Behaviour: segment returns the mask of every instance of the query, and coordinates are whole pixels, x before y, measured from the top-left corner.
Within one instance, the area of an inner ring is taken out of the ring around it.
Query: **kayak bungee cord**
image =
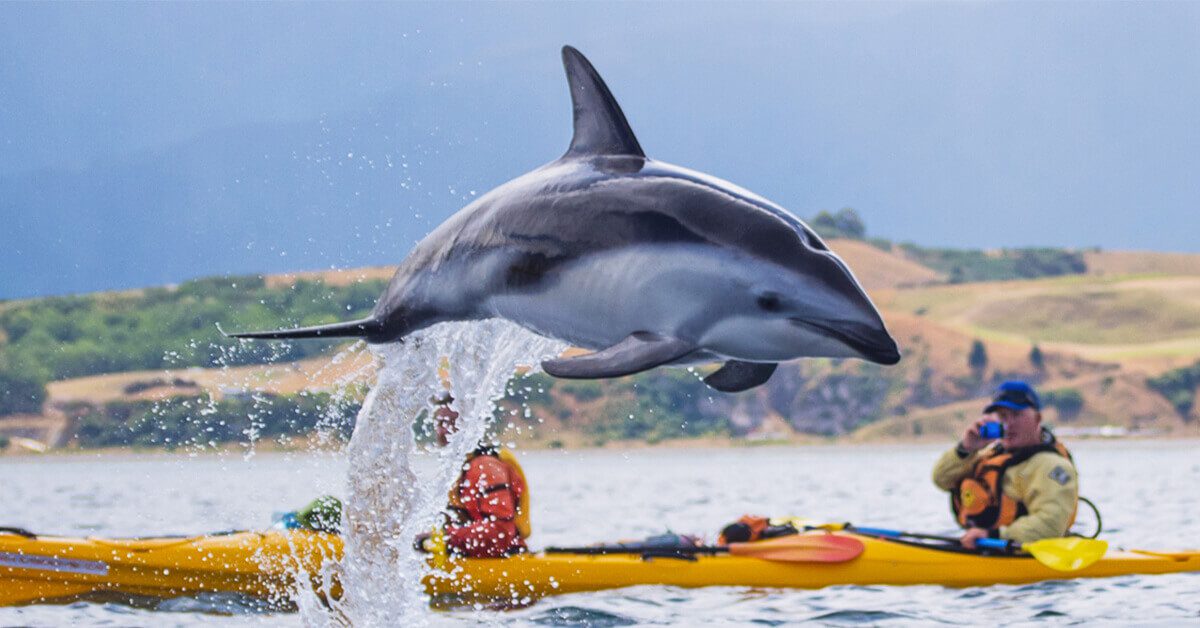
[[[579,547],[572,548],[548,547],[543,551],[548,554],[604,555],[615,554],[638,554],[645,558],[660,557],[693,558],[697,555],[729,554],[779,562],[821,562],[828,563],[845,562],[858,557],[864,550],[864,543],[852,537],[829,535],[791,535],[768,540],[748,543],[734,543],[722,546],[648,546],[626,545]]]

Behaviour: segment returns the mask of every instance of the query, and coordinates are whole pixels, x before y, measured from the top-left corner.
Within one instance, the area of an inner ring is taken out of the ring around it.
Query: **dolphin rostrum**
[[[776,204],[721,179],[647,158],[609,89],[586,58],[569,45],[562,52],[574,109],[574,136],[565,156],[496,188],[463,208],[420,241],[400,266],[369,318],[315,327],[231,334],[240,338],[355,337],[386,344],[438,322],[502,317],[540,334],[596,351],[587,355],[543,361],[545,372],[561,378],[611,378],[659,367],[722,361],[726,364],[703,380],[713,388],[732,393],[764,384],[780,362],[803,357],[855,357],[890,366],[900,360],[899,352],[879,313],[844,262],[804,223]]]

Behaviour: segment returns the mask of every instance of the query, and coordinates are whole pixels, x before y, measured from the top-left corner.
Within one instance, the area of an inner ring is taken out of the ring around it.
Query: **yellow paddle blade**
[[[1052,569],[1060,571],[1074,571],[1090,566],[1104,556],[1108,547],[1108,542],[1100,540],[1073,537],[1044,539],[1028,543],[1022,544],[1021,548],[1032,556],[1042,564]]]
[[[846,562],[860,556],[866,547],[859,539],[853,537],[828,534],[798,534],[762,541],[746,543],[735,543],[728,546],[729,552],[734,555],[779,562],[816,563],[833,563]]]

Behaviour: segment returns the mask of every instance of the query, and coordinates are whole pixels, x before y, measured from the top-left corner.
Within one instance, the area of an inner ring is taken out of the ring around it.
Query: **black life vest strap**
[[[1043,427],[1043,442],[1037,445],[1030,446],[1019,448],[1009,452],[1012,456],[1004,466],[1005,468],[1019,464],[1031,458],[1038,453],[1047,452],[1054,453],[1061,456],[1065,450],[1065,456],[1068,460],[1073,462],[1073,458],[1064,446],[1060,452],[1058,440],[1051,431]],[[998,453],[1005,453],[1002,446],[998,449]]]

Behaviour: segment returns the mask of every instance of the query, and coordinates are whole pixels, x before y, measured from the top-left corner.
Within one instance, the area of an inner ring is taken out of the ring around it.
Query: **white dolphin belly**
[[[634,332],[647,331],[693,342],[705,352],[699,361],[707,361],[712,354],[746,360],[773,361],[793,358],[796,330],[784,320],[772,321],[744,314],[747,309],[752,310],[753,288],[762,273],[772,272],[770,266],[723,250],[697,245],[646,245],[605,252],[580,258],[557,270],[552,279],[535,290],[492,296],[489,306],[498,315],[518,322],[541,334],[552,336],[585,348],[599,349],[614,345]]]

